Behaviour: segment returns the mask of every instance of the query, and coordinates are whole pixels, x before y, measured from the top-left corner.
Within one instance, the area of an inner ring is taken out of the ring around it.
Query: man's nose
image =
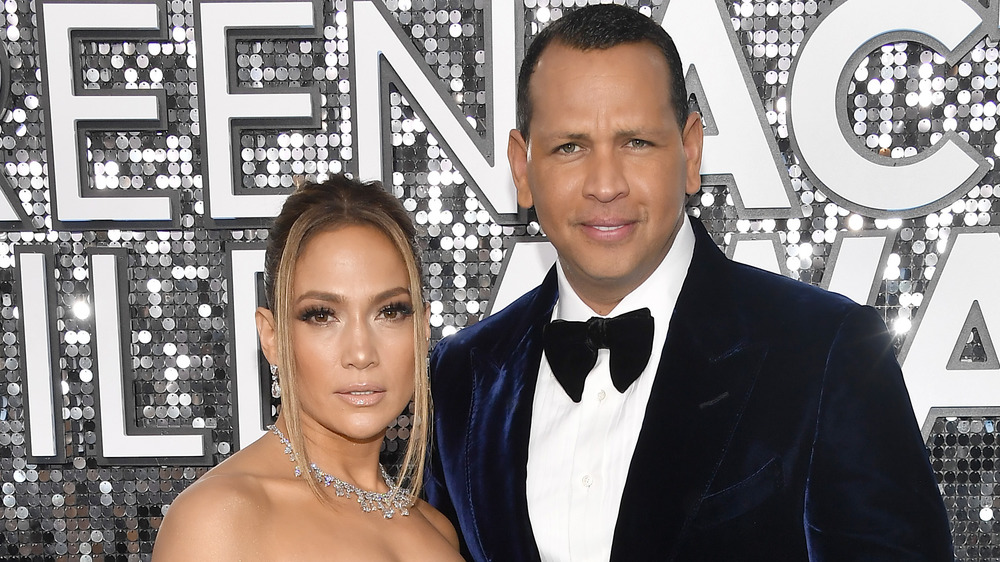
[[[600,147],[594,149],[588,160],[587,178],[584,190],[584,196],[592,197],[603,203],[610,202],[629,193],[629,187],[627,179],[624,158],[619,152],[612,147]]]

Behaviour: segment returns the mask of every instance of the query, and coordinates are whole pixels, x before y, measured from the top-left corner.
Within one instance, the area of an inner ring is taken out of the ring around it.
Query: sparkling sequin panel
[[[115,16],[71,35],[72,93],[61,94],[43,78],[57,51],[44,35],[53,2],[9,0],[3,3],[1,100],[7,105],[0,128],[5,193],[20,217],[0,217],[0,322],[3,328],[0,398],[0,488],[3,502],[0,559],[146,560],[165,511],[176,495],[207,470],[239,448],[234,254],[261,248],[267,237],[265,218],[217,218],[211,183],[219,166],[231,168],[233,194],[281,196],[301,177],[322,179],[330,173],[368,169],[359,152],[358,91],[373,61],[359,61],[355,46],[360,33],[351,19],[371,2],[318,1],[313,29],[250,29],[234,33],[226,44],[226,86],[234,92],[310,94],[315,115],[288,125],[234,117],[230,163],[208,132],[206,89],[215,86],[202,54],[211,46],[198,43],[212,27],[199,13],[211,2],[168,0],[156,4],[158,30],[114,30]],[[856,9],[857,1],[721,0],[708,13],[726,36],[711,48],[734,56],[732,83],[761,105],[761,127],[772,143],[778,176],[792,198],[792,213],[746,213],[731,180],[714,178],[690,201],[689,213],[702,219],[720,246],[733,254],[741,240],[773,240],[776,269],[797,280],[827,286],[842,233],[883,232],[889,244],[872,278],[874,301],[903,350],[958,233],[991,231],[996,182],[998,55],[997,42],[984,37],[953,56],[936,50],[942,46],[892,38],[859,52],[855,67],[827,69],[842,78],[837,121],[855,152],[870,158],[901,159],[924,156],[957,135],[990,169],[975,184],[908,219],[866,212],[823,189],[798,151],[789,121],[790,80],[807,39],[836,10]],[[478,321],[497,296],[505,257],[514,241],[542,236],[531,213],[500,217],[441,134],[401,68],[380,75],[385,182],[411,214],[419,232],[434,342]],[[388,24],[387,47],[398,40],[422,77],[440,93],[476,147],[502,164],[505,147],[492,145],[494,64],[488,0],[377,0],[377,12]],[[993,560],[999,557],[994,460],[1000,409],[974,416],[944,413],[934,421],[926,445],[950,513],[959,561]],[[52,96],[75,95],[80,112],[91,106],[78,98],[122,93],[160,96],[162,123],[80,120],[81,189],[85,198],[112,197],[174,198],[166,226],[60,221],[53,213],[74,210],[51,187],[66,179],[55,176]],[[133,434],[204,434],[207,449],[198,463],[112,455],[102,447],[102,420],[101,375],[111,372],[116,354],[124,377],[121,404]],[[33,330],[27,310],[48,318],[40,332],[53,346],[51,417],[60,439],[49,458],[31,458],[29,423],[44,404],[29,412],[26,340]],[[513,3],[516,46],[586,0],[525,0]],[[953,360],[967,368],[995,363],[995,349],[979,313]],[[119,302],[120,353],[98,354],[101,302]],[[681,6],[712,6],[712,2],[627,0],[623,3],[657,19]],[[405,412],[388,431],[384,449],[390,463],[405,445],[412,417]],[[707,123],[719,125],[728,103],[693,89]],[[261,411],[274,413],[267,382],[261,383]],[[860,26],[876,17],[863,8],[849,13]],[[241,381],[266,381],[268,374],[240,372]],[[103,294],[104,279],[117,280],[118,293]],[[969,9],[983,10],[990,3],[968,0]],[[661,428],[666,448],[675,428]],[[50,308],[37,308],[51,294]]]

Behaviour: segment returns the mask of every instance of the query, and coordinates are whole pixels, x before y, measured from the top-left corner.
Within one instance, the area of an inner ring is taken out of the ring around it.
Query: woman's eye
[[[321,324],[327,323],[333,320],[334,316],[334,312],[332,310],[325,308],[311,308],[306,310],[300,315],[300,319],[303,321]]]
[[[380,312],[380,316],[388,320],[398,320],[409,316],[413,314],[413,310],[411,305],[403,303],[395,303],[383,307]]]

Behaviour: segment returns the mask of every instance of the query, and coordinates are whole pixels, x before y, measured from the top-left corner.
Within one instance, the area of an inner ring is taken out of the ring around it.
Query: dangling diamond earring
[[[272,364],[270,366],[270,370],[272,377],[271,388],[271,392],[272,398],[277,399],[281,399],[281,388],[278,379],[278,369],[276,365]]]

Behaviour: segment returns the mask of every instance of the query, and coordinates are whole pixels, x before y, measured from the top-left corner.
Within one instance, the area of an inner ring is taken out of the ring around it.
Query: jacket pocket
[[[706,527],[718,524],[738,517],[756,508],[777,492],[783,486],[783,475],[779,458],[772,458],[753,474],[745,479],[722,490],[706,495],[702,500],[694,524],[699,527]]]

